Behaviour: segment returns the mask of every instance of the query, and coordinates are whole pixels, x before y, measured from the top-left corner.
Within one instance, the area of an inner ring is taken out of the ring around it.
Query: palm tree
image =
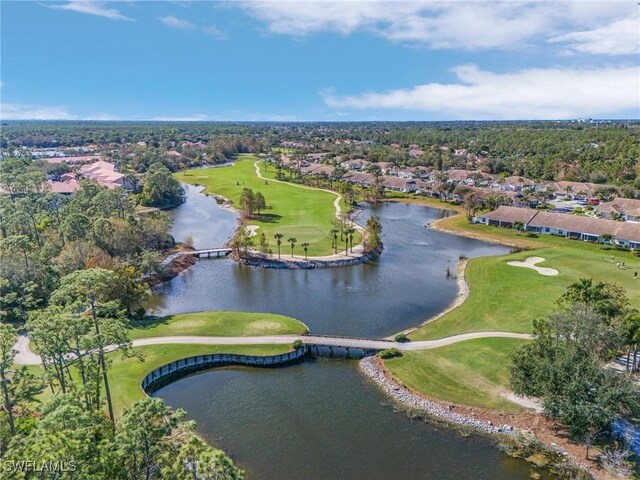
[[[332,238],[332,248],[334,248],[334,253],[337,253],[337,246],[338,248],[337,241],[337,234],[339,231],[339,230],[334,228],[330,231]]]
[[[274,239],[275,238],[277,242],[278,256],[279,260],[281,258],[280,255],[281,239],[283,238],[283,234],[277,233],[275,234],[274,235]]]
[[[287,241],[291,244],[291,255],[293,258],[293,253],[294,247],[297,241],[298,240],[294,237],[289,237]]]
[[[390,166],[392,171],[395,170],[395,175],[398,176],[398,172],[400,165],[400,163],[398,159],[397,158],[393,158],[389,163],[389,167]]]
[[[614,234],[606,233],[601,235],[600,235],[599,239],[601,240],[603,244],[610,244],[614,242],[615,238]]]
[[[301,246],[303,247],[305,254],[305,259],[308,259],[308,248],[310,244],[306,242],[304,243],[302,243]]]
[[[521,233],[524,229],[524,223],[520,221],[515,221],[513,224],[513,228],[518,232],[517,235],[520,235]]]
[[[349,230],[352,230],[349,228],[347,229],[345,229],[344,233],[345,251],[345,255],[348,255],[349,237]]]
[[[573,189],[571,185],[567,185],[564,190],[566,191],[567,196],[570,196],[570,192],[571,193]]]
[[[355,232],[355,229],[353,228],[348,228],[345,233],[346,233],[346,237],[348,237],[350,246],[350,251],[353,252],[353,236]]]

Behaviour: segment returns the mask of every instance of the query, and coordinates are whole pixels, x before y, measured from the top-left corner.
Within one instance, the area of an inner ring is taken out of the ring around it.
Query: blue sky
[[[509,119],[577,118],[640,118],[640,8],[635,1],[506,2],[362,1],[341,2],[193,1],[1,1],[1,98],[3,119],[85,119],[272,120],[303,121]]]

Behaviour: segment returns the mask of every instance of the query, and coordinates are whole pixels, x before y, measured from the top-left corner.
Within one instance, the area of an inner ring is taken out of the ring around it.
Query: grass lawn
[[[224,345],[184,345],[171,344],[167,345],[156,345],[140,347],[137,349],[144,354],[144,361],[140,362],[135,358],[122,359],[116,352],[109,355],[114,361],[109,373],[110,383],[115,412],[118,416],[130,405],[137,400],[142,399],[145,395],[140,386],[142,380],[149,372],[162,365],[183,358],[196,355],[218,353],[234,353],[254,355],[275,355],[292,350],[290,345],[240,345],[236,346]]]
[[[115,414],[119,416],[134,402],[146,396],[140,385],[144,377],[155,368],[179,359],[195,355],[219,353],[233,353],[253,355],[275,355],[291,351],[290,345],[193,345],[168,344],[166,345],[154,345],[139,347],[135,349],[143,355],[143,361],[133,358],[123,359],[117,351],[106,355],[113,363],[109,370],[109,378]],[[44,374],[43,367],[35,365],[31,365],[26,368],[36,375]],[[37,398],[43,402],[51,396],[50,388],[46,388]],[[77,371],[72,367],[72,374],[77,377]]]
[[[479,331],[511,331],[524,333],[529,332],[532,319],[545,316],[553,309],[555,300],[563,293],[568,285],[582,277],[592,278],[596,280],[613,282],[625,288],[632,305],[640,308],[640,279],[633,279],[633,271],[640,271],[640,259],[633,258],[630,254],[611,250],[601,250],[596,246],[564,239],[564,248],[547,248],[496,257],[475,258],[467,266],[466,277],[470,287],[470,296],[463,304],[446,315],[411,334],[413,340],[440,338],[460,333]],[[560,273],[556,276],[543,276],[531,269],[508,266],[507,262],[513,260],[523,260],[531,256],[539,256],[547,259],[537,266],[556,268]],[[625,260],[626,269],[618,269],[615,262]],[[611,255],[617,258],[611,262]]]
[[[331,220],[335,218],[335,209],[333,204],[337,195],[316,189],[301,188],[292,184],[282,183],[271,180],[267,183],[256,176],[254,164],[257,159],[252,155],[239,155],[234,166],[228,167],[190,170],[176,173],[176,178],[180,181],[192,184],[199,184],[206,187],[205,192],[220,195],[230,200],[237,206],[243,188],[249,188],[264,195],[268,208],[259,219],[247,221],[247,225],[259,225],[258,234],[264,232],[272,250],[277,253],[276,241],[273,234],[279,233],[283,234],[281,252],[284,258],[291,255],[290,245],[286,240],[291,237],[298,239],[293,255],[300,256],[304,255],[301,243],[309,243],[308,255],[313,256],[333,254],[331,234]],[[265,175],[263,161],[258,164],[263,174],[267,177],[275,171],[272,166]],[[361,242],[360,233],[354,234],[354,244]]]
[[[509,390],[509,355],[525,341],[516,339],[498,338],[470,340],[435,349],[415,352],[404,352],[402,357],[391,359],[384,361],[385,366],[392,372],[393,376],[412,389],[429,397],[453,403],[492,409],[510,413],[520,411],[521,407],[501,397],[499,392]]]
[[[164,336],[188,335],[201,336],[252,336],[290,334],[303,334],[308,332],[308,328],[302,323],[290,317],[268,313],[219,311],[208,311],[168,316],[153,320],[134,323],[129,333],[130,339]]]

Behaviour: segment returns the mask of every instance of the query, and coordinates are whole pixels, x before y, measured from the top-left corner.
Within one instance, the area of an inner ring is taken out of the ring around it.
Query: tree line
[[[581,279],[568,287],[566,291],[556,302],[556,310],[546,318],[533,320],[533,340],[522,346],[512,355],[511,384],[514,393],[541,398],[545,415],[561,424],[571,439],[584,443],[587,447],[586,455],[589,459],[589,446],[597,439],[610,435],[612,422],[619,417],[634,420],[640,415],[640,391],[629,367],[627,373],[616,372],[611,367],[611,361],[625,352],[629,361],[633,356],[633,365],[637,368],[636,356],[640,339],[640,312],[630,306],[623,288],[608,282],[596,282],[591,279]]]
[[[79,189],[67,197],[44,189],[45,171],[24,158],[0,161],[0,183],[5,193],[0,195],[0,385],[0,460],[11,478],[145,479],[158,478],[242,478],[242,473],[224,453],[207,445],[193,434],[193,423],[184,421],[184,412],[172,410],[156,398],[138,401],[116,419],[112,388],[113,363],[119,356],[143,359],[142,353],[131,348],[128,333],[131,321],[145,314],[140,304],[149,291],[144,276],[159,272],[164,252],[174,245],[168,216],[161,211],[140,213],[136,206],[144,194],[154,203],[163,203],[167,192],[179,193],[169,171],[160,164],[147,172],[140,195],[127,193],[121,188],[107,189],[90,180],[81,180]],[[42,358],[42,372],[14,365],[19,327],[29,332],[32,344]],[[43,473],[41,468],[19,466],[20,460],[63,462],[55,468],[66,468]],[[118,353],[106,354],[113,347]]]
[[[602,122],[589,123],[565,121],[556,122],[377,122],[285,124],[281,123],[246,123],[96,122],[17,122],[4,122],[0,138],[1,148],[79,146],[97,143],[102,146],[121,168],[128,164],[134,172],[143,173],[152,163],[161,162],[172,171],[189,166],[223,162],[239,153],[260,153],[288,142],[299,143],[302,150],[321,151],[344,158],[364,158],[373,162],[398,162],[407,166],[422,166],[443,170],[454,168],[480,167],[489,173],[501,173],[545,180],[571,180],[632,186],[639,191],[640,123],[632,121]],[[423,153],[417,157],[409,155],[410,145],[416,145]],[[456,151],[465,151],[465,155],[456,155]],[[169,154],[177,151],[181,156]]]

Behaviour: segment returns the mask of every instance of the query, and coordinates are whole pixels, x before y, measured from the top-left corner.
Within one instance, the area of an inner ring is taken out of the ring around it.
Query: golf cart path
[[[339,337],[312,335],[280,335],[224,337],[206,336],[176,336],[154,337],[136,339],[131,342],[134,347],[153,345],[176,344],[212,345],[284,345],[291,344],[296,340],[301,340],[303,344],[378,350],[390,348],[396,348],[401,351],[411,351],[432,349],[468,340],[484,338],[504,338],[531,339],[531,335],[508,332],[473,332],[446,337],[441,339],[410,342],[399,342],[377,339],[372,339],[352,337]],[[38,365],[42,363],[40,356],[29,349],[29,337],[21,335],[14,346],[16,353],[13,363],[21,365]],[[105,350],[110,351],[116,350],[116,346],[107,346]]]

